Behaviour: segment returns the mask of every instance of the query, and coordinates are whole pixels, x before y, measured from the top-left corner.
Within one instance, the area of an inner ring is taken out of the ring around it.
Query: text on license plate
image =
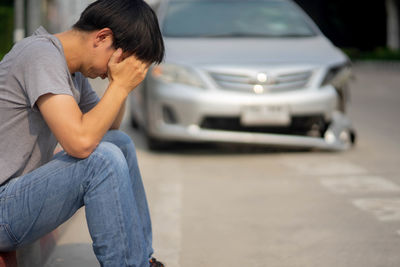
[[[241,124],[244,125],[251,126],[274,125],[279,125],[281,126],[290,124],[291,120],[289,109],[287,105],[252,105],[243,107],[241,115]]]

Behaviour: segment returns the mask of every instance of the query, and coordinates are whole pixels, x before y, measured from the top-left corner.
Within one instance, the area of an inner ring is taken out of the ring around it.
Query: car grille
[[[263,93],[279,92],[286,91],[299,90],[303,89],[308,85],[310,78],[312,74],[312,71],[304,71],[302,72],[285,73],[273,76],[268,76],[267,80],[263,82],[258,81],[256,77],[253,77],[249,75],[231,74],[216,72],[210,72],[211,76],[217,84],[219,88],[227,90],[235,91]]]
[[[309,116],[293,116],[291,124],[287,126],[245,126],[241,125],[239,117],[217,117],[211,116],[205,117],[200,125],[201,128],[206,129],[216,130],[235,131],[239,132],[262,133],[284,134],[287,135],[318,136],[318,137],[322,136],[322,133],[325,132],[329,123],[325,121],[323,115],[311,115]]]

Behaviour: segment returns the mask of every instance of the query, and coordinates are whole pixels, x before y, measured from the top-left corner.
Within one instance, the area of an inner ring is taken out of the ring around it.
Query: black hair
[[[161,63],[164,57],[165,50],[162,35],[159,26],[157,16],[150,6],[142,0],[98,0],[88,6],[82,13],[79,20],[73,26],[74,29],[88,32],[105,28],[110,28],[113,33],[113,44],[115,48],[120,48],[124,51],[134,55],[139,59],[147,63]]]

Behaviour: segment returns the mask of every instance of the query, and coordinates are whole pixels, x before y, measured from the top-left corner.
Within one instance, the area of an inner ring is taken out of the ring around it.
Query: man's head
[[[80,31],[89,32],[96,31],[107,28],[111,30],[113,39],[113,45],[115,49],[120,48],[128,55],[133,54],[139,59],[147,63],[159,63],[163,60],[164,54],[164,45],[157,18],[153,10],[142,0],[98,0],[87,7],[83,12],[79,20],[74,24],[73,29]]]

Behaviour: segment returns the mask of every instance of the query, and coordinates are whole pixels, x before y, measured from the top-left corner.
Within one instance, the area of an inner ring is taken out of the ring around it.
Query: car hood
[[[229,64],[251,65],[280,64],[306,64],[325,65],[336,64],[346,60],[346,56],[338,49],[331,44],[329,40],[322,36],[317,37],[297,38],[272,38],[268,39],[254,38],[165,38],[166,52],[166,62],[170,62],[184,64],[202,66],[202,65]]]

